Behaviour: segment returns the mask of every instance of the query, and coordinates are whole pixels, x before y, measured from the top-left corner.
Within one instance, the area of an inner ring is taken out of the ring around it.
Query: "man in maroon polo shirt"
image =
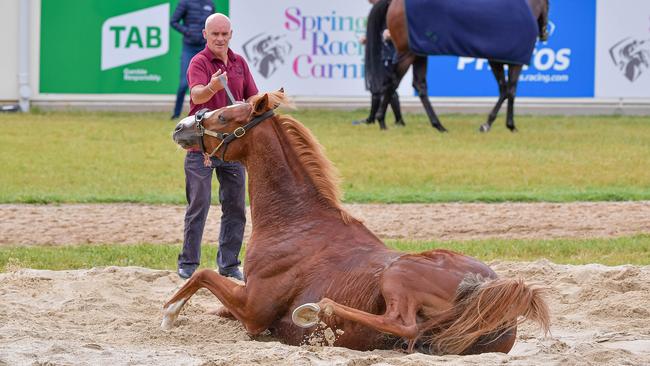
[[[219,184],[219,199],[222,209],[217,266],[220,274],[240,280],[245,280],[239,268],[240,262],[238,258],[242,243],[246,219],[245,212],[245,168],[238,162],[225,162],[215,157],[211,157],[211,166],[205,166],[203,155],[199,149],[190,148],[187,152],[184,165],[186,181],[186,197],[188,203],[185,214],[184,241],[182,251],[178,258],[178,275],[182,278],[189,278],[200,264],[201,242],[204,228],[211,200],[212,171],[214,168]],[[190,116],[204,108],[212,110],[221,108],[229,104],[226,93],[219,77],[226,76],[229,89],[236,100],[240,101],[259,93],[247,64],[244,59],[229,48],[232,31],[229,18],[222,14],[216,12],[206,19],[203,35],[207,42],[205,49],[193,57],[188,68],[187,77],[190,89]]]

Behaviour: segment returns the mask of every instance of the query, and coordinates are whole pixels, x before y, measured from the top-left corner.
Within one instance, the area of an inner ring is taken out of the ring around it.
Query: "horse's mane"
[[[339,187],[341,179],[339,173],[328,158],[324,155],[324,149],[311,132],[301,123],[289,115],[281,114],[277,117],[277,121],[283,130],[287,133],[287,137],[309,177],[320,196],[320,200],[324,203],[337,209],[340,213],[342,219],[346,224],[357,220],[353,217],[343,208],[341,203],[342,193]],[[291,107],[292,105],[282,91],[267,93],[269,100],[269,105],[276,108],[282,105]],[[263,96],[264,94],[251,98],[253,105],[256,99]]]
[[[303,125],[298,121],[288,115],[281,115],[278,120],[280,124],[286,132],[292,145],[308,175],[324,202],[339,210],[344,223],[348,223],[354,218],[342,207],[341,202],[342,193],[339,186],[341,180],[338,172],[329,159],[325,158],[323,146],[316,140],[311,132]]]

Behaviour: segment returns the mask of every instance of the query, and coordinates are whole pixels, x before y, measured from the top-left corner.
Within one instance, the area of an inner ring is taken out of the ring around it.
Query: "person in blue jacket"
[[[188,83],[186,74],[190,60],[199,52],[203,50],[206,42],[202,33],[206,19],[215,12],[215,6],[212,0],[180,0],[173,14],[170,22],[171,26],[183,35],[183,42],[181,56],[180,80],[173,112],[171,119],[175,119],[179,117],[181,113],[188,88]]]

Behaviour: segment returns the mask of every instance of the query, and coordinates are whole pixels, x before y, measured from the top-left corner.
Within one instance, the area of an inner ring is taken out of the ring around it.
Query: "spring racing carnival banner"
[[[596,59],[596,97],[626,97],[630,98],[641,97],[650,97],[650,1],[646,0],[599,0],[598,5]]]
[[[331,0],[325,1],[276,0],[230,1],[230,15],[234,28],[233,38],[231,44],[234,50],[245,57],[260,90],[275,90],[283,86],[290,95],[326,96],[360,96],[367,95],[364,79],[364,57],[365,47],[358,39],[365,34],[367,17],[371,5],[366,1]],[[411,77],[407,76],[400,87],[400,94],[412,94]],[[253,11],[256,15],[250,16]]]

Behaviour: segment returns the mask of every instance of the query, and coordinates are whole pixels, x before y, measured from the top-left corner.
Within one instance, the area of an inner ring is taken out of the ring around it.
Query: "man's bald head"
[[[215,56],[225,62],[227,61],[227,53],[232,33],[231,23],[229,18],[223,14],[219,13],[215,13],[206,18],[205,27],[203,31],[203,35],[207,42],[207,46]]]
[[[231,28],[231,23],[229,18],[225,15],[221,13],[216,13],[209,15],[205,22],[204,28],[206,29],[214,22],[215,25],[226,25],[230,30]]]

